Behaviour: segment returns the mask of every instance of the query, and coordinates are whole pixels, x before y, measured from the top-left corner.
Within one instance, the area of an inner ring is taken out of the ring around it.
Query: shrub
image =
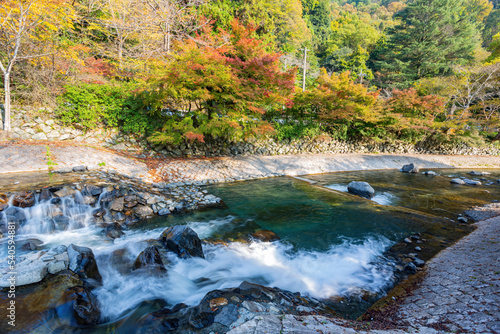
[[[100,127],[121,128],[122,132],[144,135],[150,133],[159,126],[158,120],[160,117],[158,113],[154,113],[155,109],[147,103],[147,92],[139,93],[136,92],[137,84],[131,83],[113,83],[109,84],[83,84],[76,86],[65,86],[65,92],[59,97],[57,112],[58,116],[62,122],[68,125],[78,123],[86,129],[94,129]]]
[[[276,138],[281,141],[286,139],[291,140],[305,138],[303,137],[313,138],[317,137],[323,133],[320,127],[316,124],[305,124],[301,122],[291,123],[283,124],[275,123],[274,127],[276,131]]]

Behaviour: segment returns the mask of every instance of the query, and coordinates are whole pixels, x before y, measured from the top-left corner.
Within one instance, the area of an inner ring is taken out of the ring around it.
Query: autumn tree
[[[195,138],[202,141],[205,135],[225,136],[234,139],[262,132],[270,128],[262,120],[262,115],[269,109],[282,107],[293,92],[295,69],[284,72],[280,69],[279,54],[266,52],[265,45],[259,40],[252,37],[253,31],[234,20],[230,33],[221,30],[216,36],[207,29],[201,34],[178,45],[180,52],[166,70],[165,75],[157,81],[158,93],[165,106],[173,110],[182,110],[192,116],[182,121],[185,126],[181,129],[175,128],[172,134],[173,122],[167,123],[163,133],[157,133],[150,139],[154,142],[174,143],[182,138]],[[179,136],[179,131],[184,136]]]
[[[11,128],[10,122],[11,106],[11,76],[17,62],[24,61],[42,56],[38,51],[37,46],[53,39],[59,31],[72,28],[72,23],[73,11],[66,1],[62,0],[7,0],[0,3],[0,68],[3,74],[4,92],[4,110],[5,114],[4,121],[4,131],[10,132]]]
[[[357,119],[367,119],[370,117],[371,109],[376,102],[378,96],[378,92],[371,92],[363,85],[355,83],[352,79],[349,72],[344,72],[340,74],[334,74],[328,75],[323,68],[321,74],[316,80],[316,86],[312,89],[297,93],[294,98],[294,103],[293,108],[302,115],[311,114],[315,114],[323,121],[330,125],[339,120],[346,121],[351,121]]]
[[[152,14],[152,27],[156,27],[160,33],[160,51],[165,52],[170,52],[172,41],[182,39],[199,29],[209,21],[207,20],[200,20],[200,16],[196,14],[196,9],[205,3],[205,0],[146,0],[149,10]]]
[[[463,120],[478,114],[486,119],[491,119],[498,109],[498,88],[500,84],[500,63],[496,63],[484,66],[460,67],[455,68],[455,75],[453,79],[449,80],[449,84],[453,89],[452,91],[453,97],[451,102],[452,106],[448,118],[456,120]],[[489,111],[492,111],[490,115]]]

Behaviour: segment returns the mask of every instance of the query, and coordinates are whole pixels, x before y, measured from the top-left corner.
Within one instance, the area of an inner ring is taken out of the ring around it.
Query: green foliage
[[[65,91],[58,100],[59,105],[57,111],[59,118],[64,124],[71,125],[77,123],[87,129],[94,129],[100,127],[116,128],[120,127],[125,133],[130,133],[140,135],[144,135],[149,133],[158,128],[158,115],[153,115],[154,110],[147,102],[148,96],[148,92],[136,93],[137,84],[131,83],[113,83],[111,84],[83,84],[76,86],[66,86]]]
[[[383,49],[375,53],[379,58],[374,61],[374,70],[381,73],[385,82],[395,87],[407,87],[412,83],[420,78],[431,77],[450,73],[453,64],[463,64],[473,60],[474,51],[478,46],[478,23],[474,18],[475,13],[465,12],[466,0],[416,0],[406,5],[408,6],[396,15],[402,22],[389,31],[389,38]]]
[[[49,171],[49,173],[53,170],[53,166],[58,165],[53,159],[52,153],[50,151],[50,147],[46,145],[46,158],[47,162],[46,163],[48,167]]]
[[[299,122],[288,123],[284,124],[276,123],[274,127],[276,131],[276,138],[281,141],[282,140],[287,140],[300,139],[305,137],[308,138],[314,138],[320,136],[323,132],[319,125],[315,123],[306,123],[297,121]]]

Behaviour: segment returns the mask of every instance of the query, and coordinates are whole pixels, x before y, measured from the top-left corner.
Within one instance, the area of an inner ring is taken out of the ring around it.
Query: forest
[[[4,102],[4,131],[10,131],[11,106],[37,106],[51,108],[61,123],[91,129],[100,127],[113,128],[145,138],[153,145],[169,144],[218,138],[239,141],[254,137],[273,137],[279,140],[305,138],[331,138],[339,140],[405,141],[414,143],[431,137],[441,142],[464,141],[478,146],[500,139],[500,0],[474,0],[136,0],[5,0],[0,3],[0,68],[3,74],[1,97]]]

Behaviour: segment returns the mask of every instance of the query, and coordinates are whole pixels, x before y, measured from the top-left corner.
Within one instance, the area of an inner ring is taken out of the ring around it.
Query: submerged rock
[[[269,230],[261,230],[254,232],[251,236],[253,237],[252,238],[265,242],[271,242],[275,241],[280,240],[280,237],[273,232]]]
[[[66,270],[55,275],[49,275],[39,283],[33,284],[26,288],[16,289],[16,295],[15,299],[16,303],[16,328],[24,329],[34,331],[36,328],[48,325],[46,317],[49,312],[63,303],[63,297],[64,293],[68,288],[82,284],[81,280],[75,274],[68,270]],[[0,317],[7,320],[7,315],[9,311],[6,307],[0,307]],[[51,328],[55,332],[67,332],[67,328],[61,328],[61,331],[57,331]]]
[[[475,176],[482,176],[489,175],[492,173],[486,172],[471,171],[467,174]]]
[[[450,183],[455,184],[463,185],[467,183],[463,180],[459,178],[455,178],[451,180]]]
[[[107,224],[104,230],[104,234],[110,238],[115,239],[120,237],[125,234],[124,233],[120,224],[118,223],[109,223],[111,224]]]
[[[438,175],[436,172],[432,171],[426,171],[422,173],[425,175],[432,176],[434,176]]]
[[[483,184],[479,181],[467,179],[462,180],[466,183],[464,184],[471,185],[479,185]]]
[[[353,181],[348,184],[347,188],[349,193],[360,196],[365,198],[370,199],[375,195],[375,192],[373,188],[367,182],[363,182]]]
[[[405,165],[401,168],[402,173],[403,172],[406,173],[417,173],[419,172],[419,168],[412,163],[409,164]]]
[[[58,307],[56,311],[61,318],[67,318],[70,309],[72,315],[76,321],[76,324],[82,326],[96,325],[100,322],[101,314],[98,302],[96,298],[88,288],[81,286],[69,287],[65,292],[62,299],[64,304]],[[71,318],[68,322],[72,323]]]
[[[201,241],[196,233],[190,228],[186,226],[174,226],[166,229],[160,236],[159,240],[164,243],[165,247],[176,254],[181,258],[192,257],[199,257],[204,258],[203,250],[202,248]]]
[[[102,282],[102,278],[99,272],[95,258],[94,254],[90,248],[77,246],[73,244],[70,244],[67,249],[68,254],[69,258],[69,269],[77,274],[80,278],[85,279],[92,279],[98,282]]]

